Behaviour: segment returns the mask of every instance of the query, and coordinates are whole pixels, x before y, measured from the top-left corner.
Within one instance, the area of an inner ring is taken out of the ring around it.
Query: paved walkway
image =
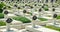
[[[26,29],[34,32],[60,32],[58,31],[47,28],[40,26],[35,26],[39,28],[32,28],[32,26],[27,26]]]

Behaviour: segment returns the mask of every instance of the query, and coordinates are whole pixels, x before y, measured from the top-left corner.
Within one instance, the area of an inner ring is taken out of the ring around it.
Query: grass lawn
[[[60,31],[60,28],[59,27],[51,26],[45,26],[43,27],[49,28],[55,30]]]
[[[25,17],[19,16],[15,17],[11,17],[15,20],[20,21],[24,23],[30,23],[31,21]]]
[[[0,21],[0,26],[6,26],[6,22]]]
[[[49,19],[41,18],[37,18],[41,21],[47,21]]]

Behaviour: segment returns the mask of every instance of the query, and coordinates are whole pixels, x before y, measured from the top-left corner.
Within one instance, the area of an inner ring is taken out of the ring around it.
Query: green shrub
[[[60,28],[59,27],[51,26],[45,26],[43,27],[49,28],[55,30],[60,31]]]
[[[0,19],[3,18],[4,18],[4,14],[0,13]]]
[[[4,2],[0,3],[0,13],[4,12],[3,11],[3,9],[2,8],[6,5],[3,3]]]
[[[60,19],[60,16],[57,16],[57,19]]]
[[[48,7],[44,7],[44,10],[47,11],[49,10]]]
[[[4,12],[3,11],[3,9],[0,9],[0,13]]]
[[[0,26],[5,26],[6,24],[6,22],[0,21]]]
[[[30,23],[31,21],[25,17],[19,16],[15,17],[13,17],[14,20],[21,21],[24,23]]]
[[[37,18],[42,21],[47,21],[49,19],[41,18]]]

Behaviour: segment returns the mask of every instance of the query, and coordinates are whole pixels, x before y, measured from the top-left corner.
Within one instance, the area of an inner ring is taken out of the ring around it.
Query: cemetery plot
[[[13,0],[5,0],[7,1],[3,0],[0,0],[0,27],[1,25],[0,29],[1,27],[0,31],[9,32],[21,32],[19,31],[24,32],[60,32],[60,6],[57,2],[56,0],[25,0],[27,1],[23,0],[15,0],[17,1]],[[3,28],[1,28],[2,26]],[[11,30],[10,28],[11,26]],[[5,27],[3,27],[3,26],[4,26]],[[7,27],[7,28],[6,29],[6,27]]]

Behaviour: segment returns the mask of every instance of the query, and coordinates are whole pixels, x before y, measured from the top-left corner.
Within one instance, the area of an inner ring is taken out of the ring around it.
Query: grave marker
[[[32,27],[35,28],[36,28],[35,25],[34,21],[37,19],[37,16],[34,15],[32,18]]]

